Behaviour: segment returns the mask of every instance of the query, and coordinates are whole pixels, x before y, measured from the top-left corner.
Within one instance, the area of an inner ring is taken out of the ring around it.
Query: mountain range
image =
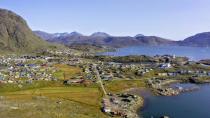
[[[176,42],[171,40],[155,36],[146,36],[139,34],[133,37],[129,36],[113,36],[103,32],[96,32],[88,36],[82,34],[77,32],[67,33],[52,33],[52,34],[41,31],[34,31],[35,34],[41,38],[50,42],[54,42],[63,44],[67,45],[76,44],[89,44],[100,45],[116,47],[134,46],[137,45],[175,45],[176,43]]]
[[[82,43],[87,44],[102,45],[116,47],[136,46],[139,45],[148,45],[153,46],[162,45],[166,45],[185,46],[190,46],[209,47],[210,45],[210,32],[206,32],[197,34],[193,36],[191,36],[185,39],[180,41],[176,41],[163,38],[156,36],[145,36],[141,34],[137,34],[136,36],[113,36],[103,32],[99,32],[93,33],[94,34],[88,36],[82,35],[83,34],[77,32],[67,33],[48,33],[41,31],[34,31],[35,34],[41,38],[50,42],[54,42],[63,44],[67,45],[76,44],[80,44]]]
[[[202,32],[204,33],[199,33],[193,36],[191,36],[187,38],[180,42],[178,43],[181,45],[187,46],[191,46],[206,47],[210,47],[210,32]]]

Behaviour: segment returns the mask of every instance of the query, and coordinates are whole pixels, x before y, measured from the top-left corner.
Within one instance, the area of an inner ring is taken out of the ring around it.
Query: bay
[[[179,94],[181,95],[175,96],[157,96],[151,95],[146,97],[145,100],[145,106],[142,108],[144,109],[139,110],[138,114],[144,117],[142,118],[159,118],[164,115],[168,116],[171,118],[210,118],[210,85],[208,84],[204,85],[199,85],[200,89],[196,91],[184,93]],[[192,86],[189,84],[183,84],[183,87]],[[178,84],[179,86],[181,85],[182,87],[182,84]]]
[[[118,49],[114,52],[108,52],[100,53],[103,55],[116,56],[120,56],[137,55],[146,55],[150,56],[161,55],[170,55],[181,56],[185,56],[189,58],[191,60],[197,61],[203,59],[210,59],[210,48],[206,47],[196,47],[178,46],[133,46],[135,47],[130,47],[120,48]]]

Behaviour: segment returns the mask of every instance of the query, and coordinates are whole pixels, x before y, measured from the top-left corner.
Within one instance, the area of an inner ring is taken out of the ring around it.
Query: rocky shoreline
[[[135,103],[132,103],[134,104],[130,106],[127,111],[127,118],[139,118],[140,117],[137,113],[139,108],[143,107],[144,101],[145,100],[141,97],[139,95],[135,101]]]
[[[139,100],[140,101],[136,101],[136,104],[133,104],[130,109],[131,109],[130,111],[132,112],[132,116],[128,117],[129,118],[144,118],[140,115],[138,115],[139,110],[143,108],[145,103],[145,98],[151,95],[151,93],[149,89],[145,88],[132,88],[128,89],[124,92],[138,96]]]
[[[119,94],[108,94],[104,99],[103,97],[102,106],[102,111],[107,114],[111,116],[119,116],[123,118],[139,118],[138,113],[137,115],[137,110],[141,107],[143,106],[143,98],[139,96],[132,94],[126,93],[123,93]]]

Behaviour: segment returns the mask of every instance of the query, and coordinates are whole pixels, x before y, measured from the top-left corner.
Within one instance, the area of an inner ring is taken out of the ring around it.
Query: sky
[[[0,8],[11,10],[16,13],[20,15],[25,19],[32,30],[40,30],[45,31],[50,33],[63,32],[69,32],[76,31],[81,33],[85,35],[89,35],[95,32],[105,32],[114,36],[134,36],[137,34],[149,35],[153,35],[162,37],[174,40],[182,40],[187,37],[198,33],[210,31],[210,0],[0,0]]]

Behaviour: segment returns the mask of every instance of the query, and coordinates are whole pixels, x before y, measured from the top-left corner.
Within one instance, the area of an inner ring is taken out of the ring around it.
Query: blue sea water
[[[168,97],[164,96],[155,96],[151,95],[144,99],[146,99],[146,103],[143,109],[139,110],[139,115],[143,116],[143,118],[159,118],[164,115],[168,116],[171,118],[210,118],[210,85],[199,85],[200,89],[200,90],[195,91],[186,93],[183,93],[177,96],[172,96]]]
[[[102,55],[119,56],[136,55],[146,55],[150,56],[161,55],[169,54],[170,55],[181,56],[185,56],[191,59],[192,60],[196,60],[206,59],[210,59],[210,48],[206,47],[196,47],[178,46],[136,46],[132,47],[128,47],[116,49],[118,50],[114,52],[106,52],[102,53]]]

